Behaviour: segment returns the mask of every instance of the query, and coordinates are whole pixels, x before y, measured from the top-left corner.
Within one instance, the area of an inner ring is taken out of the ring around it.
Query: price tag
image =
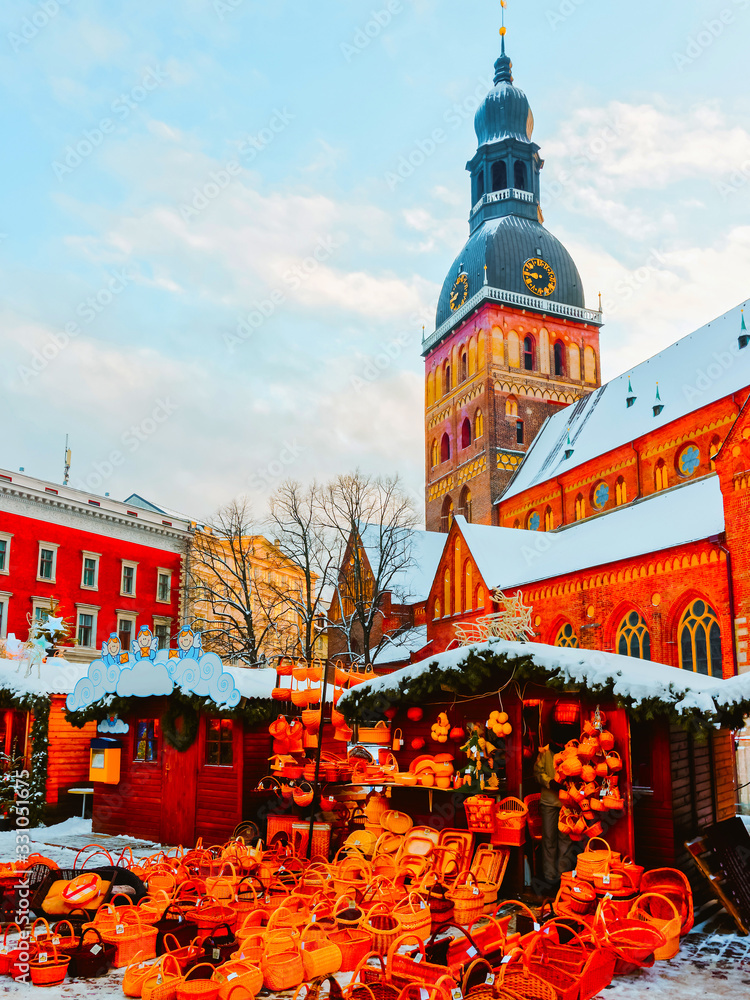
[[[511,955],[507,955],[503,957],[501,961],[501,965],[508,964],[511,960],[512,956]]]
[[[540,926],[541,926],[538,922],[534,922],[533,927],[534,931],[537,932],[540,930]]]
[[[270,895],[268,894],[266,894],[264,898],[264,902],[266,903],[270,903]]]
[[[157,985],[161,985],[163,981],[163,978],[161,974],[160,973],[157,977]]]
[[[452,1000],[463,1000],[463,995],[460,988],[456,988],[451,991]]]
[[[425,908],[425,904],[426,905],[424,901],[420,901],[420,910],[426,909]]]
[[[117,935],[121,935],[125,933],[125,928],[123,924],[117,924],[115,930]]]
[[[421,953],[421,951],[414,956],[413,962],[417,963],[421,962],[423,957]]]
[[[216,948],[214,948],[212,954],[213,959],[216,960],[220,959],[221,955],[220,949]]]
[[[611,900],[613,897],[611,893],[606,893],[604,897],[605,901]]]
[[[99,954],[102,950],[102,946],[98,944],[94,944],[90,949],[90,954],[95,956]]]
[[[283,865],[279,867],[278,872],[279,873],[284,873],[286,870],[284,866]]]
[[[52,939],[52,944],[55,945],[59,945],[61,942],[61,938],[58,936],[54,936]]]
[[[611,884],[611,878],[609,875],[605,875],[602,880],[603,884],[603,885],[607,885],[607,886]]]
[[[234,979],[238,978],[238,973],[236,972],[232,972],[227,975],[227,980],[230,981],[234,980]]]
[[[493,973],[489,973],[486,977],[485,982],[486,985],[494,985],[496,978],[494,974]]]
[[[577,878],[577,869],[576,869],[574,870],[573,871],[571,876],[573,880]]]
[[[43,952],[40,952],[38,956],[38,960],[40,964],[43,964],[48,962],[48,957],[47,953]]]
[[[477,949],[474,946],[470,946],[467,951],[467,956],[469,957],[473,957],[477,955],[478,953]]]
[[[478,887],[474,886],[472,890],[474,896],[479,895],[479,891]]]
[[[317,919],[317,915],[313,913],[311,916],[311,922],[314,923],[315,923]]]

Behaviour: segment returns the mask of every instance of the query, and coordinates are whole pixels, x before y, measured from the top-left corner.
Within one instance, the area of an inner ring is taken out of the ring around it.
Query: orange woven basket
[[[40,949],[36,957],[29,962],[29,970],[32,983],[36,986],[55,986],[60,984],[64,981],[71,958],[69,955],[60,955],[55,945]]]
[[[176,1000],[217,1000],[222,983],[212,978],[215,971],[214,967],[207,963],[202,963],[192,967],[186,975],[179,981],[176,991]],[[208,970],[210,974],[208,977],[197,977],[193,975],[200,970]]]
[[[155,957],[156,941],[158,933],[156,927],[144,924],[136,909],[134,921],[127,924],[117,924],[112,928],[106,927],[100,930],[102,938],[105,942],[117,946],[113,965],[117,968],[129,966],[138,954],[142,955],[143,959],[148,960]]]

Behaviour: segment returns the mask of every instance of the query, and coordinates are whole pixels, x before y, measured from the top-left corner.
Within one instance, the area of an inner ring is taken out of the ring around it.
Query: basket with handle
[[[34,985],[47,987],[60,985],[65,979],[71,959],[70,955],[60,954],[54,944],[50,944],[39,949],[35,957],[31,958],[29,962],[29,972],[31,980]]]
[[[359,928],[364,920],[365,914],[364,910],[357,904],[352,892],[352,898],[349,898],[345,895],[340,896],[334,907],[333,915],[337,923],[338,929],[352,929]]]
[[[265,987],[273,991],[283,991],[296,988],[304,981],[305,975],[303,960],[298,945],[298,938],[290,932],[277,931],[269,933],[266,939],[266,947],[261,966]]]
[[[425,984],[433,984],[437,983],[447,976],[448,971],[445,966],[432,963],[427,960],[424,942],[420,937],[412,933],[405,933],[396,938],[388,950],[386,965],[388,981],[401,988],[409,982],[415,980]],[[404,954],[401,950],[408,944],[413,948],[415,944],[418,948],[414,954]]]
[[[176,985],[176,1000],[217,1000],[220,989],[221,983],[213,979],[215,970],[213,966],[207,963],[200,963],[192,967],[179,981]]]
[[[99,931],[94,928],[88,928],[81,931],[75,948],[68,952],[71,959],[69,967],[70,978],[97,978],[105,975],[110,971],[116,956],[115,946],[104,942]],[[89,937],[89,941],[84,940]]]
[[[337,980],[333,976],[319,977],[311,982],[301,984],[297,989],[292,1000],[323,1000],[324,996],[323,989],[327,984],[328,990],[327,1000],[343,1000],[343,991]]]
[[[385,831],[402,836],[409,832],[413,826],[413,820],[405,813],[389,809],[384,812],[380,818],[380,823]]]
[[[607,841],[602,838],[591,838],[588,842],[584,851],[578,857],[576,864],[576,870],[579,878],[591,882],[594,876],[609,874],[613,864],[621,859],[617,852],[613,852]],[[604,849],[595,849],[591,846],[596,842],[604,845]]]
[[[389,978],[383,957],[376,952],[371,952],[361,960],[357,967],[345,995],[346,1000],[398,1000],[400,990]],[[369,963],[372,958],[378,963],[377,968]]]
[[[132,964],[136,955],[141,954],[144,959],[150,959],[155,957],[157,932],[156,928],[146,924],[142,921],[136,910],[135,920],[127,924],[121,923],[100,930],[102,938],[106,943],[115,945],[116,949],[114,965],[117,969]]]
[[[603,898],[599,903],[592,925],[592,933],[600,944],[614,953],[617,958],[614,975],[626,975],[640,968],[653,966],[656,951],[666,946],[666,939],[663,933],[656,927],[644,921],[620,916],[616,911],[612,911],[611,902]],[[608,916],[606,910],[611,910]]]
[[[220,984],[218,1000],[228,1000],[236,987],[242,987],[250,996],[255,997],[263,987],[263,974],[259,967],[248,961],[234,960],[224,964],[214,972],[213,980]]]
[[[235,949],[237,940],[229,925],[224,924],[213,930],[209,935],[199,942],[203,948],[204,960],[216,966],[226,961]]]
[[[200,899],[196,905],[185,910],[186,915],[189,921],[195,924],[201,934],[209,933],[223,924],[228,924],[233,927],[237,921],[237,914],[233,905],[221,902],[207,896]]]
[[[187,944],[182,944],[173,934],[167,933],[164,937],[164,955],[170,955],[179,965],[183,973],[200,957],[204,954],[204,948],[199,945],[197,938]]]
[[[362,960],[372,949],[372,939],[370,934],[365,930],[356,927],[342,929],[329,932],[329,938],[339,947],[342,958],[340,972],[353,972]]]
[[[464,801],[464,806],[469,830],[476,833],[494,833],[494,820],[495,800],[488,796],[476,795],[467,797]]]
[[[431,912],[424,897],[416,892],[411,892],[399,903],[395,907],[393,912],[399,921],[403,931],[411,933],[424,942],[431,936]]]
[[[554,911],[559,916],[582,916],[594,912],[597,902],[596,891],[591,884],[580,879],[572,877],[572,873],[565,873],[561,879],[561,885],[554,903]]]
[[[456,924],[467,925],[473,923],[484,911],[484,895],[476,877],[470,870],[465,870],[458,875],[453,886],[446,895],[453,901],[454,909],[453,919]]]
[[[497,1000],[497,995],[495,985],[496,976],[490,963],[485,958],[476,958],[465,970],[461,983],[461,990],[464,1000]]]
[[[156,964],[148,974],[143,982],[141,994],[142,1000],[174,1000],[178,984],[183,977],[183,972],[177,961],[171,955],[164,955]]]
[[[381,954],[385,955],[393,941],[399,936],[401,929],[399,920],[393,914],[388,906],[382,903],[378,903],[369,910],[362,922],[362,929],[371,934],[373,950]]]
[[[468,933],[478,951],[478,956],[488,961],[494,966],[499,964],[506,952],[506,929],[493,915],[486,915],[481,918],[482,926],[477,926],[478,920],[469,926]]]
[[[155,964],[155,960],[146,958],[143,954],[139,952],[134,957],[132,962],[127,966],[122,983],[123,995],[134,998],[141,996],[143,983],[151,970]],[[114,964],[115,953],[112,964]]]
[[[76,946],[78,938],[75,929],[69,920],[58,921],[55,925],[54,930],[51,930],[49,925],[44,918],[38,918],[31,927],[31,939],[39,946],[47,946],[54,945],[59,953],[64,954],[70,953]],[[42,935],[36,929],[38,924],[42,924],[46,927],[47,933]],[[67,929],[68,933],[62,933]]]
[[[334,889],[338,896],[347,894],[351,896],[359,889],[364,889],[370,882],[372,878],[372,872],[370,864],[361,856],[350,856],[341,860],[333,870],[333,877]]]
[[[645,872],[645,868],[635,863],[628,855],[614,862],[611,867],[612,872],[624,873],[628,878],[634,890],[637,891],[640,889],[641,881]]]
[[[526,827],[528,816],[528,808],[522,800],[512,797],[507,797],[497,803],[494,815],[494,825],[492,837],[492,843],[497,845],[512,846],[522,846],[526,839]]]
[[[403,986],[399,994],[399,1000],[450,1000],[455,984],[449,977],[444,975],[437,983],[430,983],[411,981]]]
[[[359,741],[366,744],[385,745],[390,744],[390,728],[388,723],[384,721],[380,721],[373,726],[358,726]]]
[[[613,953],[600,948],[587,946],[579,933],[569,926],[554,920],[547,923],[534,938],[526,953],[530,968],[539,976],[552,985],[563,1000],[591,1000],[610,985],[614,974],[615,958]],[[560,941],[560,931],[569,939],[566,944]]]
[[[559,994],[553,986],[533,972],[522,951],[518,950],[508,957],[508,961],[501,966],[495,984],[502,996],[511,996],[516,1000],[558,1000]]]
[[[657,892],[669,898],[679,911],[681,919],[681,936],[685,935],[692,929],[694,922],[694,914],[692,890],[686,875],[677,869],[665,869],[653,869],[644,873],[641,879],[640,890],[644,892]]]
[[[300,930],[306,926],[310,919],[309,899],[292,894],[277,909],[272,912],[268,922],[268,929],[285,929]]]
[[[630,911],[629,918],[643,922],[660,931],[665,936],[665,944],[654,952],[656,960],[667,960],[673,958],[678,953],[680,946],[680,939],[681,921],[679,912],[674,902],[664,894],[653,892],[645,892],[637,899]]]
[[[306,926],[301,935],[301,950],[306,979],[310,980],[329,976],[337,973],[341,970],[342,962],[342,954],[338,944],[330,939],[323,929],[317,923],[311,923]]]

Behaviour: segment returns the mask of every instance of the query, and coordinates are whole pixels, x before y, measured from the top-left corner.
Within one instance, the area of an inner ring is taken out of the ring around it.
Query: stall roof
[[[485,582],[491,588],[506,589],[628,559],[717,535],[724,531],[723,501],[718,476],[711,476],[652,495],[645,499],[551,532],[543,532],[469,524],[460,514],[455,519]]]
[[[77,682],[86,675],[87,665],[74,664],[62,658],[49,659],[41,665],[40,676],[37,676],[36,667],[28,678],[24,676],[26,669],[25,663],[19,668],[19,660],[15,659],[0,658],[0,688],[16,693],[20,696],[43,696],[55,694],[68,694],[72,692]]]
[[[386,676],[363,682],[352,692],[345,692],[340,703],[342,707],[354,695],[379,692],[387,696],[389,691],[397,691],[400,683],[413,680],[436,669],[459,668],[470,654],[488,651],[513,657],[530,657],[541,670],[552,673],[565,683],[578,688],[594,690],[611,686],[616,697],[626,699],[636,705],[653,700],[673,707],[679,714],[695,712],[704,715],[715,715],[717,708],[726,707],[719,702],[732,682],[706,677],[666,665],[599,651],[550,646],[542,644],[494,640],[489,642],[451,649],[400,669]],[[746,685],[736,685],[736,694],[750,701],[750,674]]]

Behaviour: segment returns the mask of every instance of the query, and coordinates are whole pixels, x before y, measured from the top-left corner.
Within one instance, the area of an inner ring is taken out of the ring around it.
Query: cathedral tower
[[[502,53],[495,65],[494,86],[475,115],[478,150],[467,166],[471,179],[470,237],[447,275],[438,304],[435,331],[422,342],[426,368],[426,522],[428,530],[447,530],[453,513],[460,513],[476,523],[493,524],[493,508],[547,416],[600,385],[599,336],[602,314],[586,308],[580,275],[568,251],[544,228],[540,202],[540,172],[544,163],[532,138],[534,120],[525,94],[515,86],[503,36]]]

